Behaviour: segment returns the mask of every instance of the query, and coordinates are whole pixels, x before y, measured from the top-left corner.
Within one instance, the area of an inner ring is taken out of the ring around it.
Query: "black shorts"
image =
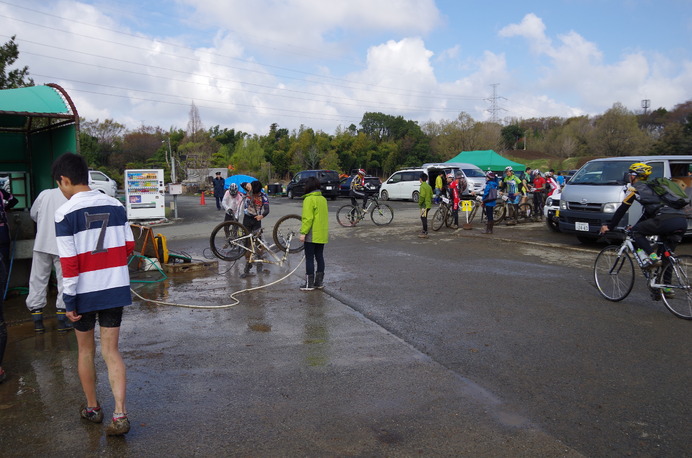
[[[94,329],[97,316],[98,315],[99,327],[115,328],[120,327],[123,313],[123,307],[119,307],[115,308],[86,313],[82,314],[81,319],[73,323],[74,328],[78,331],[83,332],[87,332]]]

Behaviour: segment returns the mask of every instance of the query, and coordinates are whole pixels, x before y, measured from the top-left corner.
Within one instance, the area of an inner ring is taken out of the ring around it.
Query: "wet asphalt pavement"
[[[218,267],[205,271],[170,275],[163,283],[158,272],[134,275],[133,289],[145,298],[203,308],[180,307],[136,300],[126,311],[121,332],[121,347],[128,369],[128,408],[133,430],[124,438],[107,438],[101,426],[82,423],[77,412],[83,397],[76,372],[76,343],[74,336],[55,333],[55,319],[47,320],[48,333],[35,337],[21,296],[6,302],[10,341],[4,364],[10,378],[0,386],[0,453],[4,456],[65,456],[88,455],[121,456],[605,456],[683,456],[689,452],[690,323],[675,318],[636,287],[630,298],[616,306],[600,299],[588,278],[597,247],[584,247],[567,236],[550,233],[540,224],[498,228],[491,241],[476,230],[453,232],[445,229],[422,241],[415,236],[419,222],[413,203],[392,202],[396,214],[391,226],[377,227],[365,220],[356,228],[340,228],[332,217],[332,237],[326,249],[327,271],[325,292],[299,292],[300,254],[291,257],[289,266],[272,266],[270,274],[239,279],[242,263],[219,262]],[[179,214],[183,220],[155,228],[167,237],[170,249],[203,261],[210,257],[207,235],[221,217],[209,200],[204,208],[192,197],[180,197]],[[283,214],[300,212],[300,201],[274,197],[267,229]],[[103,360],[97,358],[100,372],[98,388],[106,413],[113,410]],[[276,282],[298,267],[297,273],[268,287],[231,296],[235,292]],[[347,201],[330,202],[330,213]]]

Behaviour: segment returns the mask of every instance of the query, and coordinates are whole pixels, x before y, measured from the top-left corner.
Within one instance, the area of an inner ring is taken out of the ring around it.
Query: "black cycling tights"
[[[657,216],[653,218],[647,219],[638,223],[632,227],[632,235],[638,248],[642,249],[648,254],[652,253],[653,249],[650,243],[646,237],[648,235],[667,235],[677,233],[684,233],[687,228],[687,221],[685,217],[662,218]],[[669,247],[673,249],[676,247]]]

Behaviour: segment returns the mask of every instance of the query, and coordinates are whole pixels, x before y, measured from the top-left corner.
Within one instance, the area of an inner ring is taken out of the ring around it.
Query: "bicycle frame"
[[[640,258],[636,254],[636,249],[634,245],[634,240],[628,231],[618,251],[618,258],[620,258],[625,251],[628,251],[636,261],[642,272],[647,280],[647,284],[651,289],[672,288],[677,288],[667,283],[659,283],[656,281],[664,281],[661,277],[660,273],[663,267],[657,267],[653,270],[646,269]],[[667,259],[667,262],[673,266],[673,269],[679,269],[675,255],[663,241],[658,239],[655,235],[652,241],[656,246],[656,249],[662,259]],[[613,274],[617,266],[623,263],[614,264],[609,273]]]
[[[264,263],[282,266],[288,257],[289,251],[285,251],[283,257],[277,257],[272,248],[276,245],[269,246],[261,239],[262,229],[259,230],[233,240],[230,243],[241,248],[250,254],[248,261],[250,263]],[[262,249],[270,255],[274,260],[274,261],[262,259],[263,258],[256,257]],[[293,236],[294,235],[290,234],[287,239],[289,246]],[[244,241],[248,239],[250,247],[248,248],[244,242]]]

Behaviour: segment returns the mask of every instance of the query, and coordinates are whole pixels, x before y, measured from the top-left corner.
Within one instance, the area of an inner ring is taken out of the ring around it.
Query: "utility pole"
[[[496,83],[491,85],[493,88],[493,94],[491,98],[484,99],[491,103],[490,109],[488,110],[491,114],[491,122],[498,123],[498,111],[505,111],[504,109],[498,106],[498,99],[508,100],[503,97],[497,96],[497,87],[500,83]]]

